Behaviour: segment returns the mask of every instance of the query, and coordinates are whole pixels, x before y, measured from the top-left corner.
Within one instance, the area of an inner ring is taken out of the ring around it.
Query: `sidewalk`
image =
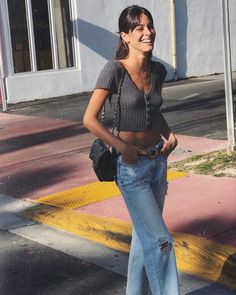
[[[29,218],[98,242],[112,248],[127,252],[129,248],[131,229],[130,220],[121,195],[113,183],[99,183],[93,173],[88,155],[88,149],[93,138],[80,124],[74,121],[44,118],[20,115],[0,113],[0,161],[1,165],[0,180],[0,193],[19,199],[25,199],[35,203],[35,207],[25,210],[21,213]],[[218,281],[232,288],[236,288],[236,210],[236,183],[235,178],[182,174],[168,171],[169,188],[164,213],[164,217],[169,228],[173,233],[178,267],[181,271],[213,281]],[[178,135],[179,145],[176,151],[170,156],[170,161],[176,161],[190,156],[194,154],[226,147],[226,141]]]

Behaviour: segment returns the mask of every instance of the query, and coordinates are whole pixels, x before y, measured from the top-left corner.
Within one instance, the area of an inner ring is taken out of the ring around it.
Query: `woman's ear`
[[[128,35],[124,32],[121,32],[120,35],[123,41],[128,44],[129,43],[129,39]]]

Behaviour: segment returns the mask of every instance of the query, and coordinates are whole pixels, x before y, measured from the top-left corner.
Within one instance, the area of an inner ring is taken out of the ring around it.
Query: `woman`
[[[149,285],[153,295],[178,295],[179,291],[173,241],[162,218],[162,213],[167,186],[166,176],[167,172],[167,157],[177,145],[177,140],[174,134],[170,129],[160,111],[160,107],[162,103],[161,90],[166,74],[166,69],[162,64],[151,60],[155,37],[155,31],[151,14],[145,8],[134,5],[123,10],[119,19],[119,30],[120,38],[116,51],[116,59],[107,63],[100,74],[83,119],[84,126],[97,136],[116,149],[120,154],[117,160],[117,173],[116,182],[123,196],[133,223],[133,230],[128,269],[128,276],[126,294],[131,295],[147,294]],[[101,109],[108,96],[114,106],[114,102],[123,72],[120,102],[120,116],[117,136],[113,135],[98,118]]]

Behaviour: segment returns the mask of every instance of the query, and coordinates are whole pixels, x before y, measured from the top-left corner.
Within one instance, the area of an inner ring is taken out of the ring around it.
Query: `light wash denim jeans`
[[[117,164],[117,184],[122,194],[129,212],[133,225],[133,229],[128,268],[128,274],[126,295],[146,295],[150,286],[153,295],[179,295],[178,275],[176,265],[173,241],[162,218],[162,213],[167,187],[167,161],[165,156],[161,155],[154,159],[150,159],[145,156],[140,156],[139,161],[134,164],[127,164],[123,162],[121,156],[118,157]]]

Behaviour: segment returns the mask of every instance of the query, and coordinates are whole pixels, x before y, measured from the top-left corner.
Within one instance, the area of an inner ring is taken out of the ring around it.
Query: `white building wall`
[[[166,0],[134,1],[125,0],[121,1],[115,0],[73,0],[75,5],[75,17],[74,22],[79,34],[75,36],[79,62],[77,68],[55,71],[46,71],[12,74],[11,52],[9,48],[9,35],[6,23],[4,27],[4,32],[7,37],[5,44],[5,58],[7,62],[8,74],[6,81],[8,103],[12,103],[60,96],[90,91],[92,90],[99,72],[108,59],[113,58],[115,46],[118,39],[117,28],[118,17],[123,8],[129,5],[136,4],[143,6],[150,10],[154,18],[157,34],[153,56],[163,62],[168,70],[167,80],[173,79],[172,58],[172,35],[170,23],[170,1]],[[212,0],[175,0],[176,12],[177,61],[177,74],[180,79],[193,76],[200,76],[223,72],[222,25],[220,1]],[[230,0],[231,39],[232,51],[232,63],[234,72],[236,67],[236,13],[236,0]],[[0,5],[2,15],[6,15],[6,0],[1,0]]]
[[[176,18],[177,40],[178,77],[181,78],[206,75],[217,73],[221,73],[224,71],[223,66],[222,19],[221,6],[221,1],[209,0],[181,0],[176,2]],[[236,24],[236,1],[231,0],[229,1],[230,13],[231,29],[232,67],[235,72],[236,66],[236,52],[235,48],[236,38],[235,30]]]

